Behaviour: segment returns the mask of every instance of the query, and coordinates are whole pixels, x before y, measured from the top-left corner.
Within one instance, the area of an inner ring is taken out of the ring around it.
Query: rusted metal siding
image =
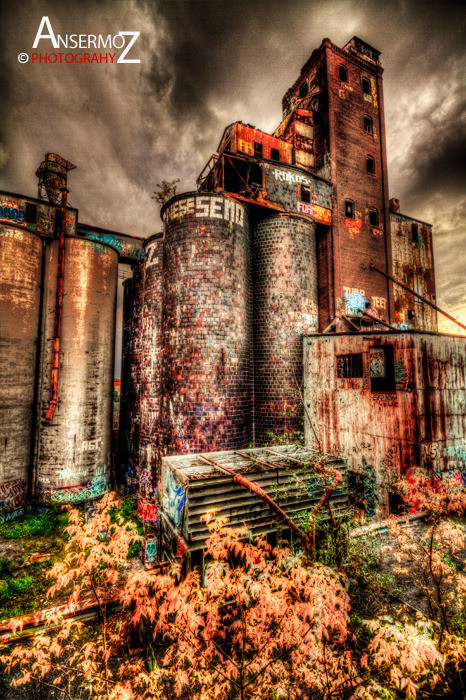
[[[436,304],[432,232],[432,226],[398,213],[391,212],[390,216],[393,270],[393,276],[430,301]],[[395,323],[398,328],[429,331],[435,332],[437,328],[437,312],[428,305],[423,303],[401,287],[393,284],[395,311]]]
[[[0,192],[0,222],[10,225],[17,226],[42,235],[50,237],[56,236],[59,229],[60,217],[60,205],[52,204],[47,201],[6,192]],[[67,214],[66,231],[67,235],[75,235],[76,231],[77,210],[73,208],[67,208]]]
[[[0,225],[0,512],[14,510],[25,501],[30,449],[36,364],[42,258],[42,243],[39,237],[28,231],[23,231],[12,226]]]
[[[164,431],[163,440],[165,452],[171,454],[243,447],[251,440],[252,382],[252,297],[250,232],[246,208],[230,197],[194,194],[176,196],[166,204],[162,211],[165,235],[163,273],[163,306],[162,399],[161,422]]]
[[[108,488],[111,465],[111,443],[115,309],[118,256],[114,250],[100,243],[69,237],[65,246],[65,273],[60,348],[60,359],[57,408],[51,421],[44,420],[49,388],[51,344],[55,306],[56,273],[58,241],[51,242],[46,255],[43,342],[41,354],[41,397],[38,420],[38,439],[36,460],[38,497],[44,501],[60,502],[80,502],[101,496]]]
[[[427,467],[439,473],[448,471],[457,474],[458,479],[466,479],[465,340],[459,337],[417,333],[387,333],[344,334],[304,337],[304,371],[305,401],[318,436],[325,451],[344,454],[352,468],[364,470],[368,467],[374,471],[378,514],[388,514],[388,483],[415,466]],[[393,391],[375,391],[371,389],[370,366],[370,347],[393,346],[395,387]],[[362,354],[363,377],[338,378],[338,356]],[[315,445],[315,436],[306,420],[306,445]]]
[[[209,510],[216,509],[220,517],[228,517],[231,527],[239,527],[246,523],[253,535],[277,532],[283,528],[265,502],[214,467],[207,464],[197,455],[186,455],[174,457],[164,457],[162,464],[162,482],[161,503],[162,525],[169,536],[172,532],[189,553],[204,549],[206,540],[209,535],[207,525],[199,518]],[[268,467],[247,459],[232,451],[209,453],[209,458],[245,476],[257,484],[293,519],[296,514],[312,510],[323,494],[321,482],[311,467],[302,467],[286,459],[287,455],[306,463],[317,458],[330,467],[340,472],[343,476],[342,485],[332,496],[332,506],[337,510],[346,506],[348,501],[345,477],[346,465],[340,458],[329,455],[318,455],[314,450],[304,450],[289,446],[274,447],[272,452],[266,448],[241,450],[243,454],[263,460],[272,466]]]
[[[221,145],[223,149],[228,150],[233,153],[241,153],[250,156],[255,156],[254,144],[257,143],[262,146],[262,153],[261,157],[265,159],[271,159],[271,148],[276,149],[279,153],[279,161],[292,164],[293,160],[292,155],[293,149],[292,144],[264,132],[241,122],[237,122],[231,126],[228,132],[228,138],[224,138]]]

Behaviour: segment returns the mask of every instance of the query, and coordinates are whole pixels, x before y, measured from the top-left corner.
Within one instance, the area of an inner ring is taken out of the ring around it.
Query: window
[[[371,156],[367,156],[366,159],[366,171],[371,174],[375,174],[375,161],[373,157]]]
[[[371,226],[377,227],[379,224],[378,210],[374,208],[370,208],[369,211],[369,222]]]
[[[364,130],[366,133],[373,134],[373,122],[372,118],[366,115],[364,117]]]
[[[345,200],[345,217],[350,219],[354,219],[354,202],[351,200]]]
[[[339,78],[341,82],[343,82],[347,83],[348,81],[348,71],[346,66],[340,64],[339,69]]]
[[[393,392],[396,390],[395,377],[394,353],[392,344],[391,345],[375,346],[369,348],[370,366],[370,375],[371,391]]]
[[[337,378],[359,378],[363,377],[363,369],[362,354],[355,354],[341,355],[337,356]]]
[[[407,312],[407,316],[408,320],[414,320],[414,310],[408,310]]]
[[[300,190],[300,198],[302,202],[306,203],[310,203],[310,188],[307,186],[301,185]]]
[[[362,78],[362,89],[364,94],[368,94],[369,95],[371,91],[371,87],[370,82],[368,78]]]
[[[263,156],[263,150],[262,143],[258,142],[254,142],[254,156],[258,158],[262,158]]]
[[[411,223],[411,236],[412,242],[418,243],[418,224],[413,223],[412,225]]]
[[[26,205],[25,216],[25,222],[28,223],[35,224],[37,220],[37,205],[32,203],[27,203]]]
[[[271,160],[279,161],[280,159],[280,154],[278,149],[272,148],[271,149],[271,154],[270,156]]]
[[[300,98],[304,98],[308,93],[308,87],[307,82],[305,82],[300,86],[299,90],[299,94]]]

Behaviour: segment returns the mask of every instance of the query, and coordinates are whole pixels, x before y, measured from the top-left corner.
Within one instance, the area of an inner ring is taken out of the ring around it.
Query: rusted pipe
[[[463,329],[466,330],[466,326],[450,315],[435,304],[413,290],[406,285],[395,278],[389,274],[381,270],[376,266],[374,264],[372,260],[370,262],[370,268],[387,277],[394,283],[400,286],[404,289],[423,302],[430,306],[456,324]]]
[[[53,417],[57,403],[58,391],[58,382],[59,360],[60,343],[62,312],[65,260],[65,236],[66,226],[67,196],[68,190],[63,187],[62,194],[61,215],[58,260],[55,309],[54,332],[52,350],[50,393],[49,403],[46,414],[45,420],[50,421]]]

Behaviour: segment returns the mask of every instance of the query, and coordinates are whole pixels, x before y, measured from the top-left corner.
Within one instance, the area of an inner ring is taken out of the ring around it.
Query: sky
[[[272,132],[281,120],[281,98],[310,54],[326,36],[341,47],[355,34],[380,50],[384,76],[384,91],[390,197],[400,198],[402,213],[433,223],[438,305],[466,323],[465,275],[466,271],[466,196],[464,163],[465,123],[465,13],[461,3],[402,0],[98,0],[3,0],[0,38],[0,187],[5,190],[37,196],[35,171],[48,150],[59,154],[78,166],[69,176],[69,204],[78,208],[81,222],[144,237],[161,229],[159,210],[151,196],[160,180],[180,178],[179,191],[194,190],[196,177],[217,147],[225,126],[237,119]],[[126,58],[139,58],[140,64],[32,64],[32,51],[54,51],[49,40],[42,40],[36,50],[32,46],[43,16],[48,15],[54,34],[113,35],[121,31],[141,32]],[[18,54],[28,53],[28,63],[19,63]],[[441,326],[445,331],[458,330],[448,323]]]

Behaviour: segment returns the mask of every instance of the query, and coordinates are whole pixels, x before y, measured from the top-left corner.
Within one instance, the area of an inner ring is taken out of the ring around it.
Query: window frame
[[[271,147],[270,152],[270,160],[272,160],[276,162],[279,162],[280,160],[280,153],[279,149],[278,149]],[[274,157],[274,153],[278,154],[277,155],[277,157]]]
[[[363,126],[365,133],[372,135],[373,135],[374,131],[373,120],[369,115],[365,114],[363,118]],[[366,128],[366,121],[368,122],[369,128]]]
[[[378,228],[379,224],[379,213],[377,208],[373,207],[369,207],[369,222],[370,226]],[[372,215],[375,214],[375,223],[372,219]]]
[[[254,157],[259,158],[263,158],[263,146],[262,142],[258,142],[254,141]]]
[[[336,366],[337,379],[360,379],[364,377],[364,369],[363,352],[359,353],[353,353],[337,354],[335,366]]]
[[[395,364],[394,344],[386,344],[384,345],[374,345],[369,347],[369,369],[370,389],[371,393],[396,393]],[[385,358],[385,377],[372,377],[371,360],[371,351],[374,347],[379,350],[383,350]]]
[[[364,94],[372,95],[371,94],[371,84],[370,79],[365,76],[363,76],[361,80],[361,85],[363,93]],[[368,86],[368,90],[366,91],[364,88],[364,86],[365,82],[366,82]]]
[[[344,199],[345,218],[353,220],[355,219],[355,204],[353,200],[349,199]],[[347,204],[351,204],[351,215],[350,217],[347,213]]]
[[[338,69],[338,74],[340,82],[347,84],[348,84],[349,80],[348,79],[349,75],[348,68],[345,64],[339,64]],[[342,78],[342,71],[345,75],[345,78]]]
[[[419,226],[417,223],[413,222],[411,224],[411,242],[417,244],[419,241]]]
[[[300,201],[304,203],[310,203],[311,201],[311,191],[309,186],[307,185],[302,185],[301,183],[300,188]]]
[[[375,159],[372,155],[368,154],[366,156],[366,173],[371,174],[369,175],[375,176],[376,174],[376,168]],[[369,169],[369,163],[372,163],[371,169]]]

